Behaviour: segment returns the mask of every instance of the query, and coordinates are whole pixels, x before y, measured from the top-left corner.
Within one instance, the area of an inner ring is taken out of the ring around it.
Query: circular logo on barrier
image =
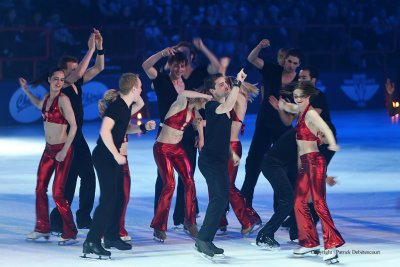
[[[103,83],[97,82],[88,82],[82,86],[82,98],[84,113],[84,120],[92,120],[99,119],[98,102],[99,100],[103,98],[104,93],[108,88]]]
[[[41,118],[41,110],[40,110],[32,104],[27,95],[23,91],[20,87],[12,96],[9,103],[9,111],[13,119],[19,122],[24,123],[30,123],[35,121]],[[32,94],[35,95],[38,99],[42,100],[48,92],[42,85],[37,87],[33,88],[28,87]]]

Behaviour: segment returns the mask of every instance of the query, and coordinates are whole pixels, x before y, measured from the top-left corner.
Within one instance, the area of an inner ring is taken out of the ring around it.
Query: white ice
[[[80,231],[78,236],[79,244],[61,247],[57,245],[57,238],[53,237],[47,242],[25,242],[25,235],[33,230],[35,221],[35,188],[37,167],[44,145],[42,125],[28,125],[30,126],[6,127],[0,129],[0,267],[25,266],[36,267],[55,266],[59,267],[102,266],[207,266],[211,263],[198,255],[194,248],[194,241],[181,231],[169,229],[167,241],[163,245],[152,240],[152,230],[149,226],[153,213],[153,199],[156,168],[152,154],[155,133],[139,136],[131,136],[129,147],[129,159],[132,177],[131,197],[126,218],[127,230],[133,238],[133,250],[126,252],[112,250],[112,260],[104,261],[81,259],[83,242],[86,235],[86,231]],[[400,125],[393,123],[384,110],[374,111],[342,111],[333,113],[333,121],[337,128],[341,151],[334,156],[328,171],[329,175],[338,176],[339,185],[327,188],[327,198],[331,213],[337,227],[347,242],[340,250],[340,266],[397,266],[400,249],[400,178],[399,170],[400,162]],[[227,236],[215,238],[215,244],[225,249],[226,258],[220,264],[235,266],[323,266],[322,256],[309,256],[298,258],[292,256],[292,250],[297,244],[288,243],[288,231],[280,228],[276,235],[277,241],[281,243],[281,250],[274,252],[258,249],[250,244],[255,240],[256,232],[248,238],[242,238],[240,234],[240,226],[232,211],[228,215],[229,224]],[[265,223],[272,215],[272,190],[267,180],[261,174],[255,192],[254,206]],[[243,139],[243,156],[236,182],[238,188],[242,186],[244,175],[244,165],[254,128],[255,114],[246,118],[246,133]],[[197,169],[195,177],[201,213],[197,223],[202,224],[208,197],[205,180]],[[98,136],[99,122],[84,125],[84,132],[92,149]],[[174,203],[172,203],[168,228],[172,228],[172,214]],[[76,211],[77,196],[71,207]],[[50,209],[55,206],[50,197]],[[96,203],[99,195],[97,190]]]

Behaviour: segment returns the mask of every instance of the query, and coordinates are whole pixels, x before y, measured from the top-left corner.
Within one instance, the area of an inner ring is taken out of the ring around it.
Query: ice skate
[[[127,235],[123,236],[120,237],[122,241],[127,242],[131,242],[132,240],[131,236]]]
[[[216,235],[219,236],[226,235],[227,227],[228,226],[222,226],[218,228]]]
[[[192,238],[194,239],[197,238],[198,233],[198,229],[196,224],[185,224],[184,227],[185,232]]]
[[[98,256],[97,260],[98,259],[104,259],[101,257],[106,257],[109,259],[111,259],[111,252],[104,249],[101,245],[101,244],[92,243],[92,242],[85,241],[83,244],[83,256],[80,257],[85,258],[92,258],[87,256],[89,254],[94,254]]]
[[[71,245],[75,244],[79,242],[76,238],[76,236],[73,238],[66,238],[60,237],[58,241],[58,245],[60,246],[64,246]]]
[[[262,222],[263,221],[259,220],[255,222],[249,227],[241,230],[241,233],[243,237],[247,237],[248,236],[259,229],[261,226],[262,228]]]
[[[299,256],[304,255],[308,253],[319,254],[320,252],[320,246],[317,246],[309,248],[300,246],[300,247],[297,248],[293,250],[293,254]]]
[[[270,236],[265,234],[261,232],[260,231],[256,239],[256,243],[251,243],[254,245],[261,248],[273,251],[275,250],[279,250],[280,248],[280,244],[275,240],[273,236]]]
[[[326,249],[324,250],[323,255],[323,259],[328,265],[333,264],[339,263],[338,258],[338,253],[336,247],[332,247],[334,248]]]
[[[153,240],[158,241],[156,242],[164,243],[165,239],[167,238],[166,233],[166,232],[161,230],[155,229],[154,228],[153,236]]]
[[[49,240],[50,236],[50,233],[42,233],[34,231],[30,233],[26,236],[26,240],[30,241],[34,241],[40,238],[44,238],[45,240]]]
[[[123,240],[119,238],[115,240],[109,240],[105,238],[104,239],[104,247],[107,249],[111,249],[109,248],[113,247],[119,250],[130,250],[132,249],[132,245],[128,243],[123,241]]]
[[[200,255],[204,258],[210,261],[212,261],[214,260],[214,256],[215,254],[212,248],[211,247],[211,242],[208,242],[197,239],[195,244],[195,248]]]
[[[224,253],[224,249],[220,248],[219,248],[216,246],[215,245],[213,242],[209,242],[211,243],[209,244],[211,248],[214,253],[214,256],[219,257],[225,257]]]

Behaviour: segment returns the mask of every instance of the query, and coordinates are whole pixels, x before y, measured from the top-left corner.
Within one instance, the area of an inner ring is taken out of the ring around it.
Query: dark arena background
[[[201,38],[205,46],[219,59],[226,57],[230,59],[227,75],[235,76],[242,67],[248,75],[247,81],[261,86],[262,77],[256,67],[248,62],[247,56],[262,39],[268,39],[271,45],[258,55],[266,61],[276,62],[277,51],[281,48],[298,48],[303,52],[299,70],[304,66],[312,66],[318,69],[319,75],[317,86],[326,96],[340,147],[329,166],[328,175],[337,177],[337,184],[332,187],[327,186],[327,200],[333,220],[347,243],[339,249],[340,266],[395,266],[400,248],[400,135],[399,114],[389,114],[388,109],[398,108],[400,100],[400,0],[336,0],[324,1],[312,0],[262,1],[218,0],[214,1],[152,0],[0,0],[0,266],[58,266],[205,266],[211,264],[194,250],[194,241],[180,229],[175,229],[172,220],[175,197],[171,206],[167,240],[163,243],[154,242],[150,224],[153,214],[154,192],[157,170],[152,151],[157,131],[131,136],[128,149],[132,181],[130,199],[126,216],[126,227],[132,239],[133,249],[127,252],[112,250],[113,256],[110,261],[97,261],[78,258],[88,230],[79,230],[77,242],[70,246],[57,246],[57,237],[51,236],[49,241],[26,242],[25,237],[35,226],[35,192],[37,168],[45,143],[41,112],[33,106],[20,87],[18,77],[25,77],[29,82],[40,77],[57,64],[59,58],[70,54],[81,60],[88,50],[88,39],[94,27],[102,33],[106,68],[92,80],[83,85],[84,134],[91,150],[95,147],[100,127],[97,103],[107,89],[118,88],[118,80],[122,73],[131,72],[138,73],[143,84],[144,108],[133,118],[132,123],[141,124],[153,118],[158,123],[157,97],[141,65],[150,56],[182,41],[192,42],[193,38]],[[280,228],[274,238],[282,245],[279,251],[266,251],[250,244],[255,242],[257,231],[244,238],[240,233],[241,226],[232,210],[228,214],[228,232],[213,241],[225,249],[225,259],[216,263],[232,266],[323,266],[322,254],[296,258],[291,252],[297,245],[289,240],[287,228]],[[256,118],[262,99],[261,94],[249,105],[245,119],[246,131],[242,137],[243,153],[235,185],[240,189],[245,175],[245,162],[254,131]],[[273,189],[261,173],[255,190],[253,206],[265,224],[273,213]],[[194,175],[200,212],[196,223],[202,224],[208,202],[207,186],[201,173],[197,168]],[[389,78],[396,87],[391,101],[386,101],[385,82]],[[48,90],[48,85],[44,84],[30,89],[34,95],[41,98]],[[201,51],[197,51],[196,65],[208,64],[207,59]],[[78,187],[71,207],[74,215],[78,205]],[[155,67],[160,68],[165,65],[167,59],[162,59]],[[50,210],[55,206],[53,199],[49,196]],[[98,202],[99,188],[97,184],[95,206]],[[96,58],[94,54],[89,65],[93,66]],[[51,183],[47,194],[51,195]]]

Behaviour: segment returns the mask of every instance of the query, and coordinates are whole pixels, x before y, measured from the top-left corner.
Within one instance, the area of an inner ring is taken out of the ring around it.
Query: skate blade
[[[154,237],[153,236],[153,240],[159,243],[162,243],[163,244],[165,240]]]
[[[329,265],[340,263],[339,262],[337,258],[332,258],[334,259],[325,260],[325,263]]]
[[[253,242],[250,244],[258,248],[263,250],[274,251],[279,251],[280,249],[280,247],[271,247],[267,245],[258,244],[254,242]]]
[[[59,241],[58,240],[58,245],[61,246],[66,246],[73,245],[79,243],[79,241],[75,239],[69,239],[71,240]]]
[[[317,250],[312,250],[301,254],[299,253],[293,253],[294,256],[301,257],[308,254],[320,255],[321,254],[320,249],[315,249]]]
[[[111,260],[111,256],[103,256],[99,255],[93,256],[88,256],[88,254],[85,254],[78,257],[89,260]]]
[[[50,234],[53,236],[60,237],[62,233],[60,232],[51,232]]]

